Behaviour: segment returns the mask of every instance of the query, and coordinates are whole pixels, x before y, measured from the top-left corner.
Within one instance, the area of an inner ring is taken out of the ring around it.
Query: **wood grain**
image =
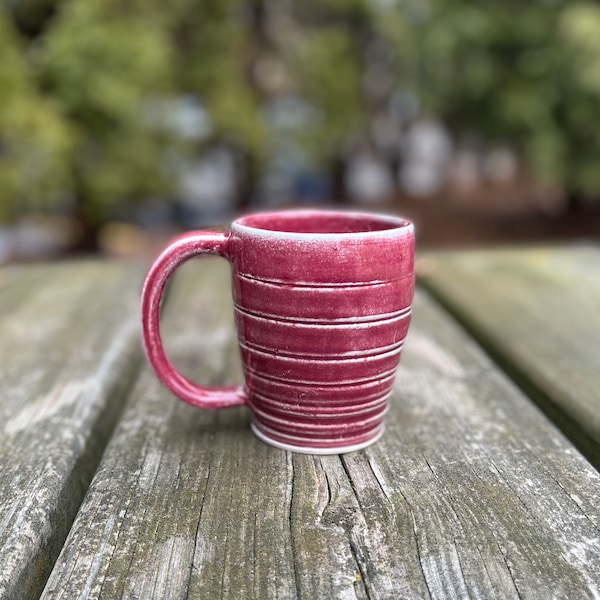
[[[72,523],[121,407],[121,403],[139,363],[137,319],[134,315],[141,270],[130,265],[82,263],[51,266],[11,268],[0,271],[0,278],[5,284],[0,289],[0,541],[0,598],[34,598],[40,593]]]
[[[461,322],[579,448],[596,467],[600,468],[600,248],[583,246],[573,248],[488,251],[479,253],[463,252],[427,256],[420,264],[423,282]]]
[[[419,293],[383,441],[365,451],[338,457],[297,456],[264,445],[249,433],[247,410],[203,412],[173,399],[146,368],[137,383],[42,596],[47,599],[104,598],[344,599],[349,598],[592,598],[600,594],[600,476],[525,396],[425,294]],[[206,259],[180,272],[166,311],[164,329],[173,359],[198,381],[218,383],[239,381],[237,351],[234,344],[227,264]]]

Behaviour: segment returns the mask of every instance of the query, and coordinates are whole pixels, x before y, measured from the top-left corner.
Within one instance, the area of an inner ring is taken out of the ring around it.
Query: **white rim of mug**
[[[322,456],[344,454],[357,451],[368,447],[375,443],[381,438],[384,433],[385,428],[385,424],[381,425],[380,429],[376,435],[366,441],[357,444],[351,445],[331,447],[322,447],[298,446],[279,441],[270,437],[262,431],[259,428],[254,422],[250,423],[253,432],[260,440],[269,445],[277,448],[297,453],[305,454],[320,455]]]
[[[404,217],[380,213],[337,210],[321,210],[302,209],[298,210],[286,210],[249,214],[235,220],[231,225],[231,230],[237,232],[274,239],[305,240],[315,240],[324,241],[350,239],[355,239],[363,237],[374,238],[396,237],[400,235],[407,235],[414,232],[414,224]],[[262,217],[288,217],[329,216],[346,217],[352,219],[370,219],[391,225],[389,228],[371,231],[312,233],[293,232],[265,229],[255,226],[243,224],[245,219],[250,219],[257,216]]]

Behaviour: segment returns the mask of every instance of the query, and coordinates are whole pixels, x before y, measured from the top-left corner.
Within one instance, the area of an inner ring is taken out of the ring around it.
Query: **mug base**
[[[255,435],[263,442],[271,446],[297,453],[317,455],[332,455],[345,454],[363,449],[377,442],[382,436],[384,432],[384,427],[382,426],[375,436],[358,444],[326,447],[296,446],[298,445],[288,444],[272,438],[266,434],[252,421],[251,428]]]

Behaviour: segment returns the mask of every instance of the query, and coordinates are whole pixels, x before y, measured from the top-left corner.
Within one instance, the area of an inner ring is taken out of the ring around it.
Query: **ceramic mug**
[[[148,272],[142,295],[143,336],[146,355],[162,383],[181,399],[199,408],[214,409],[246,404],[253,413],[252,429],[259,438],[274,446],[304,453],[337,454],[364,448],[377,440],[383,434],[384,418],[409,324],[414,287],[414,226],[403,218],[368,213],[316,211],[286,211],[246,216],[234,221],[226,233],[199,231],[181,236],[165,249]],[[184,261],[203,254],[217,254],[231,263],[235,318],[245,378],[244,387],[206,388],[191,381],[178,372],[166,355],[160,335],[160,307],[167,280]]]

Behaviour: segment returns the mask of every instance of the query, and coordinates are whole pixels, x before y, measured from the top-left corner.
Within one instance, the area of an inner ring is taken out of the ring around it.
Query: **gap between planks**
[[[532,380],[526,368],[521,368],[500,341],[495,340],[493,336],[487,335],[469,315],[466,309],[462,308],[450,299],[432,282],[426,278],[419,278],[419,286],[429,297],[467,332],[471,338],[508,378],[512,380],[517,386],[563,434],[596,469],[600,472],[600,448],[597,442],[581,428],[581,424],[572,418],[570,414],[554,401],[543,387],[536,385]]]

